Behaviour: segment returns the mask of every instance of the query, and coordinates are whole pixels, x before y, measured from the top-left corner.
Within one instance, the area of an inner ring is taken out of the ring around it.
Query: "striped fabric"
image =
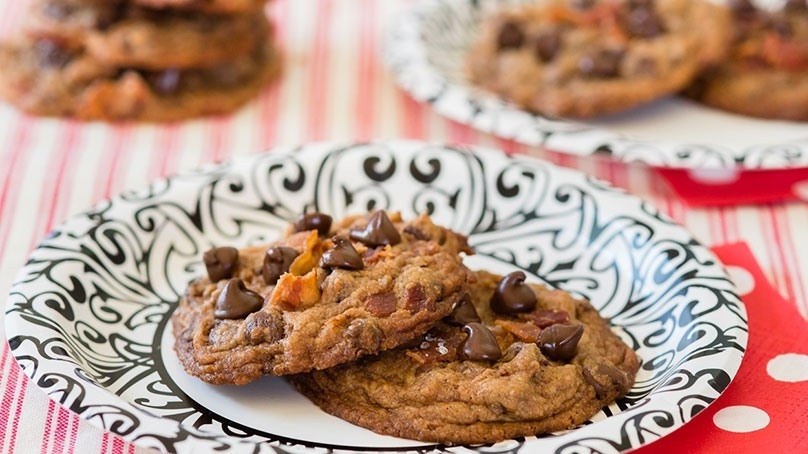
[[[265,90],[257,100],[232,116],[170,125],[125,125],[89,124],[24,116],[7,105],[0,105],[0,294],[6,294],[17,272],[40,239],[67,217],[119,193],[159,178],[238,154],[254,152],[276,145],[328,139],[362,140],[392,138],[414,138],[453,143],[469,143],[502,148],[510,152],[527,153],[595,175],[643,197],[686,226],[706,245],[746,241],[775,288],[804,315],[808,314],[808,244],[804,231],[808,221],[808,204],[802,203],[695,209],[668,195],[668,191],[652,171],[642,167],[534,150],[484,134],[442,118],[398,89],[380,61],[380,44],[385,22],[406,2],[374,0],[276,0],[266,9],[277,23],[276,38],[285,50],[285,65],[282,80]],[[40,453],[131,453],[144,451],[87,423],[49,400],[21,372],[4,342],[0,349],[0,452]],[[9,36],[23,14],[25,1],[0,0],[0,35]]]

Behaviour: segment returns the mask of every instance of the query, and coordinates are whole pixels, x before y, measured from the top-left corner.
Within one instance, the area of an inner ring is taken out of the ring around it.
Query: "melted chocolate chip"
[[[591,53],[588,53],[581,57],[578,63],[578,67],[581,73],[586,76],[600,78],[607,78],[618,77],[621,63],[625,53],[623,49],[602,49]]]
[[[223,279],[232,277],[233,272],[238,259],[238,249],[231,247],[218,247],[206,251],[203,255],[203,259],[209,279],[214,282]]]
[[[502,354],[495,337],[487,327],[480,323],[473,322],[465,325],[462,329],[467,333],[467,337],[460,346],[459,352],[462,359],[495,361],[501,358]]]
[[[642,5],[631,9],[624,19],[624,25],[625,29],[631,36],[643,38],[652,38],[658,36],[664,32],[664,27],[661,17],[653,10],[652,5]]]
[[[410,225],[408,225],[403,228],[404,233],[411,235],[417,240],[426,241],[432,238],[429,235],[417,227]]]
[[[609,363],[602,362],[594,365],[585,366],[582,371],[585,379],[594,389],[598,399],[602,399],[611,395],[627,393],[631,385],[631,380],[627,377],[626,373]]]
[[[535,308],[537,301],[536,296],[532,289],[525,282],[526,276],[524,272],[520,271],[515,271],[503,277],[500,281],[490,301],[490,306],[493,311],[500,314],[508,314],[531,311]]]
[[[475,322],[479,323],[481,320],[473,304],[469,295],[465,294],[464,296],[449,315],[444,318],[444,321],[449,324],[457,326],[461,326]]]
[[[574,325],[568,324],[556,324],[543,329],[539,337],[538,344],[542,353],[548,358],[555,361],[569,361],[577,354],[577,346],[583,334],[584,326],[579,324]]]
[[[510,49],[516,49],[522,46],[524,39],[524,35],[519,26],[519,25],[513,22],[505,22],[500,29],[497,39],[498,48],[499,50]]]
[[[401,241],[401,235],[383,210],[378,210],[372,214],[368,221],[368,223],[364,229],[352,229],[350,232],[350,238],[361,242],[368,246],[395,245]]]
[[[535,44],[534,51],[535,58],[540,61],[545,63],[554,59],[558,52],[561,46],[561,34],[558,29],[548,29],[542,31],[537,37]]]
[[[334,247],[324,252],[320,261],[320,266],[324,268],[339,268],[351,270],[360,270],[364,268],[364,264],[360,256],[351,242],[347,238],[340,236],[335,236],[332,240],[334,243]]]
[[[312,230],[317,230],[319,235],[323,237],[327,235],[331,227],[333,220],[331,216],[317,212],[315,213],[310,213],[304,214],[297,218],[292,225],[295,231],[298,232]]]
[[[232,278],[226,283],[219,296],[216,302],[214,313],[214,317],[221,319],[234,319],[243,318],[261,308],[264,300],[262,296],[246,288],[242,280],[238,278]]]
[[[292,248],[280,246],[274,246],[267,249],[264,258],[262,272],[265,282],[269,285],[273,285],[277,282],[281,275],[288,271],[292,263],[299,254],[298,251]]]
[[[263,343],[273,343],[278,341],[284,337],[284,324],[283,317],[279,311],[275,310],[264,311],[256,312],[246,318],[245,335],[249,341],[256,344]]]

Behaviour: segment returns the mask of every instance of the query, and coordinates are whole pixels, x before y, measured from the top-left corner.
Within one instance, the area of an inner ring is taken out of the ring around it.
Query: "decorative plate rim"
[[[716,281],[716,297],[720,293],[732,307],[734,346],[713,351],[711,366],[720,370],[723,382],[708,402],[693,403],[698,407],[676,408],[680,411],[692,411],[681,421],[671,421],[658,427],[657,436],[630,442],[630,446],[612,447],[615,451],[641,446],[682,426],[721,394],[737,372],[746,345],[748,325],[745,308],[721,264],[709,250],[694,240],[686,230],[637,198],[573,170],[561,168],[531,157],[507,155],[500,151],[478,146],[452,146],[409,140],[393,140],[364,143],[347,142],[321,142],[288,147],[280,146],[264,152],[239,156],[189,172],[158,180],[143,188],[114,197],[85,212],[72,216],[40,243],[16,278],[10,290],[5,323],[12,354],[33,383],[54,400],[100,428],[117,434],[139,446],[190,452],[197,448],[229,446],[233,448],[271,452],[318,452],[324,445],[272,434],[275,438],[271,440],[228,436],[200,429],[187,423],[202,419],[178,419],[160,414],[159,402],[133,402],[136,390],[118,389],[118,383],[102,384],[94,369],[76,358],[86,354],[76,342],[91,344],[105,335],[111,338],[114,334],[102,332],[76,314],[95,304],[97,323],[106,322],[123,303],[109,307],[85,294],[76,293],[80,283],[79,274],[97,270],[57,270],[58,266],[74,266],[73,260],[80,249],[85,252],[100,244],[119,253],[106,258],[123,260],[120,270],[98,254],[100,249],[88,255],[99,264],[76,261],[85,267],[113,265],[109,273],[122,272],[118,277],[130,287],[121,289],[124,294],[135,290],[136,276],[128,276],[126,266],[143,267],[145,260],[172,260],[172,255],[144,258],[136,254],[153,249],[122,251],[116,248],[129,244],[141,234],[147,241],[151,232],[163,213],[194,201],[183,199],[189,191],[205,201],[218,189],[215,184],[237,192],[243,190],[242,183],[262,183],[252,179],[257,168],[269,162],[287,164],[302,156],[320,157],[307,164],[322,171],[327,161],[348,151],[355,155],[363,150],[378,147],[382,150],[371,157],[388,156],[398,159],[401,154],[416,162],[417,153],[424,150],[448,161],[456,155],[464,159],[480,159],[480,169],[489,169],[481,163],[540,169],[570,188],[556,187],[556,196],[563,198],[579,183],[592,193],[583,191],[596,202],[599,197],[610,202],[614,198],[630,200],[638,218],[659,224],[652,226],[662,233],[662,240],[684,239],[681,251],[694,256],[696,270],[708,270],[714,274],[705,277]],[[161,375],[167,374],[157,351],[166,321],[173,308],[160,289],[134,302],[144,303],[126,323],[135,318],[155,325],[151,338],[128,345],[129,349],[120,351],[120,374],[129,373],[126,354],[141,355],[140,360],[153,360],[149,370],[169,383],[160,382],[148,397],[156,400],[176,398],[184,401],[195,412],[200,412],[190,397],[176,387],[175,380]],[[608,427],[619,423],[621,414],[632,416],[639,408],[651,412],[671,409],[666,395],[656,400],[650,395],[636,399],[630,408],[614,408],[618,414],[569,433],[596,435],[596,427]],[[47,326],[48,320],[35,318],[35,308],[84,323],[72,338],[59,326]],[[427,444],[423,449],[407,448],[407,452],[430,452],[447,449],[451,452],[483,452],[464,448],[443,448]],[[96,230],[100,224],[93,224],[108,214],[118,230]],[[369,449],[338,445],[328,447],[335,452],[355,452]],[[131,230],[137,235],[124,238],[133,224],[126,224],[124,216],[132,216],[140,224]],[[669,383],[656,382],[656,387],[680,386],[676,377],[668,377]],[[518,452],[521,443],[539,443],[541,439],[513,441],[519,445],[507,452]],[[477,237],[498,233],[501,226],[493,230],[482,230]],[[225,432],[240,430],[237,423],[230,427],[222,422]],[[567,433],[548,439],[576,440]],[[221,237],[220,229],[199,232]],[[287,175],[283,183],[295,184],[294,175]],[[145,284],[156,287],[160,284],[169,286],[146,278]],[[105,244],[115,235],[127,240]],[[663,369],[672,375],[688,369]],[[52,337],[33,335],[49,332],[61,333]],[[183,271],[189,276],[199,270],[188,269],[187,263]],[[254,235],[254,231],[248,228],[238,234]],[[623,330],[633,326],[627,317]],[[137,257],[126,263],[128,252]],[[36,279],[52,279],[45,285]],[[233,194],[223,193],[216,196],[227,198]],[[225,218],[218,221],[227,222],[238,218]],[[266,219],[250,219],[260,224]],[[246,204],[243,213],[252,210]],[[499,452],[492,448],[484,452]],[[269,188],[256,188],[260,192]]]

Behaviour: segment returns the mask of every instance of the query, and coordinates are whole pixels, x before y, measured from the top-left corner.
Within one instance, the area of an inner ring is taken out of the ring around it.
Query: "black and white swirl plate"
[[[485,13],[498,6],[533,0],[417,0],[390,18],[383,48],[384,60],[400,86],[418,101],[429,103],[438,113],[479,130],[531,146],[540,146],[560,152],[578,155],[605,155],[621,161],[640,162],[659,167],[733,169],[771,169],[808,167],[808,123],[763,120],[720,112],[677,97],[671,97],[626,113],[585,122],[564,121],[531,114],[490,94],[478,90],[468,81],[464,61]]]
[[[748,340],[745,308],[717,258],[684,229],[641,200],[579,173],[527,157],[478,148],[456,148],[413,141],[389,141],[361,144],[316,143],[245,156],[159,181],[138,191],[127,192],[65,222],[41,242],[15,280],[7,302],[6,329],[13,354],[34,385],[83,418],[138,445],[173,452],[204,452],[227,449],[231,452],[321,453],[346,452],[615,453],[645,445],[687,423],[725,390],[739,367]],[[604,409],[581,428],[553,435],[506,441],[492,446],[445,447],[380,436],[323,413],[291,389],[283,379],[270,378],[242,387],[207,385],[185,374],[175,357],[167,321],[187,283],[204,272],[200,254],[214,245],[247,245],[273,240],[298,213],[315,210],[339,216],[381,208],[401,211],[405,217],[428,211],[437,222],[467,234],[478,254],[468,259],[469,266],[503,272],[522,268],[530,277],[584,296],[613,321],[615,331],[637,350],[643,361],[635,387],[626,398]]]

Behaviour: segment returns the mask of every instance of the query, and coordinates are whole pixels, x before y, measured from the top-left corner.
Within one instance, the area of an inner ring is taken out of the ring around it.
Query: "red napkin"
[[[774,202],[789,200],[808,200],[808,168],[780,169],[776,170],[692,169],[655,168],[654,170],[667,182],[671,190],[691,206],[709,206],[747,204]]]
[[[792,302],[783,299],[765,278],[747,245],[739,243],[714,247],[714,251],[728,268],[746,305],[749,322],[749,337],[746,353],[736,376],[726,391],[711,405],[682,427],[665,437],[633,452],[639,454],[676,453],[720,454],[737,453],[808,453],[808,323],[797,310]]]

